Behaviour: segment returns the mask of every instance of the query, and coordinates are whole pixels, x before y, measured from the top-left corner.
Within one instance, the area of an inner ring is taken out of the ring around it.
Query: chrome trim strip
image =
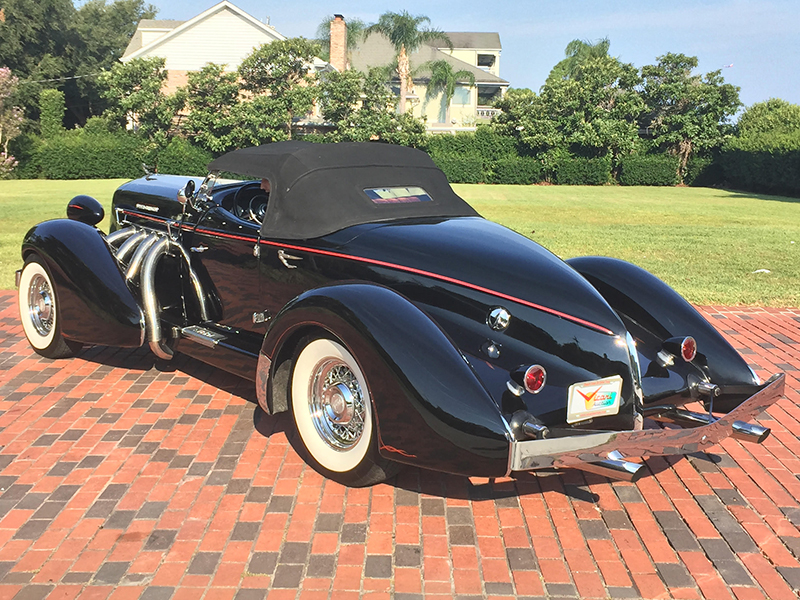
[[[258,403],[261,408],[266,414],[271,414],[267,402],[267,391],[269,383],[271,364],[271,360],[264,352],[259,352],[256,376],[256,390]]]
[[[535,440],[513,441],[510,450],[512,471],[521,471],[549,467],[579,467],[583,463],[596,463],[606,461],[613,456],[613,460],[656,455],[690,454],[711,446],[732,435],[735,427],[741,429],[736,421],[748,421],[776,402],[783,394],[785,383],[785,374],[778,374],[763,388],[728,414],[711,423],[688,429],[649,430],[637,431],[611,431],[566,437]]]

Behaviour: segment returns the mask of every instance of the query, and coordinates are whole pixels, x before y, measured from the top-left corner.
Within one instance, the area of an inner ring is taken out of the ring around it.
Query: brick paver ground
[[[684,458],[648,458],[650,474],[634,486],[573,470],[522,475],[517,480],[482,482],[407,468],[390,484],[351,490],[322,478],[304,464],[290,444],[291,428],[286,417],[267,417],[255,406],[252,385],[185,357],[160,364],[146,350],[86,349],[75,359],[52,361],[35,356],[21,334],[13,292],[0,292],[0,598],[185,599],[337,598],[508,597],[794,599],[800,589],[800,384],[800,310],[706,308],[704,312],[762,374],[787,371],[787,396],[759,419],[774,432],[762,447],[728,440],[708,453]]]

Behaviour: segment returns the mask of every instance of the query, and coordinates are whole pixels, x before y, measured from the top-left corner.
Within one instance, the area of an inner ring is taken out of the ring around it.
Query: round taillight
[[[546,380],[546,371],[541,365],[532,365],[525,371],[524,380],[524,386],[527,391],[534,394],[538,393],[544,387]]]
[[[683,359],[687,362],[691,362],[695,358],[697,351],[697,346],[696,342],[694,338],[688,335],[681,344],[681,355]]]

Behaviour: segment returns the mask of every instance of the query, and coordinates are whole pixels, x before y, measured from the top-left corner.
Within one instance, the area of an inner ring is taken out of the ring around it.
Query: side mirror
[[[66,213],[69,219],[78,221],[93,226],[97,225],[105,216],[103,207],[97,200],[87,195],[80,195],[75,197],[68,203]]]
[[[191,201],[195,191],[195,184],[194,180],[189,180],[186,184],[184,188],[178,192],[178,200],[183,206],[188,202],[186,201]]]

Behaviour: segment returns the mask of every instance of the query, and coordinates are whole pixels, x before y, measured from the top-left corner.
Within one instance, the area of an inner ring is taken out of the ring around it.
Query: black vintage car
[[[574,467],[632,481],[644,468],[627,458],[696,452],[730,436],[761,443],[770,430],[747,422],[781,397],[783,374],[762,383],[742,358],[693,307],[660,280],[632,264],[601,256],[561,260],[534,242],[481,217],[451,189],[444,175],[422,151],[381,144],[318,144],[286,142],[233,151],[212,162],[205,180],[154,174],[122,185],[114,194],[111,232],[106,236],[94,227],[104,215],[100,204],[85,195],[72,199],[67,209],[68,218],[40,223],[27,234],[21,247],[25,266],[18,274],[20,313],[25,332],[36,353],[53,358],[69,356],[85,344],[137,347],[146,344],[164,361],[181,352],[254,381],[260,406],[269,415],[290,410],[309,463],[329,477],[354,486],[382,481],[401,463],[458,474],[489,477],[548,467]],[[228,172],[258,179],[248,181],[222,179]]]

